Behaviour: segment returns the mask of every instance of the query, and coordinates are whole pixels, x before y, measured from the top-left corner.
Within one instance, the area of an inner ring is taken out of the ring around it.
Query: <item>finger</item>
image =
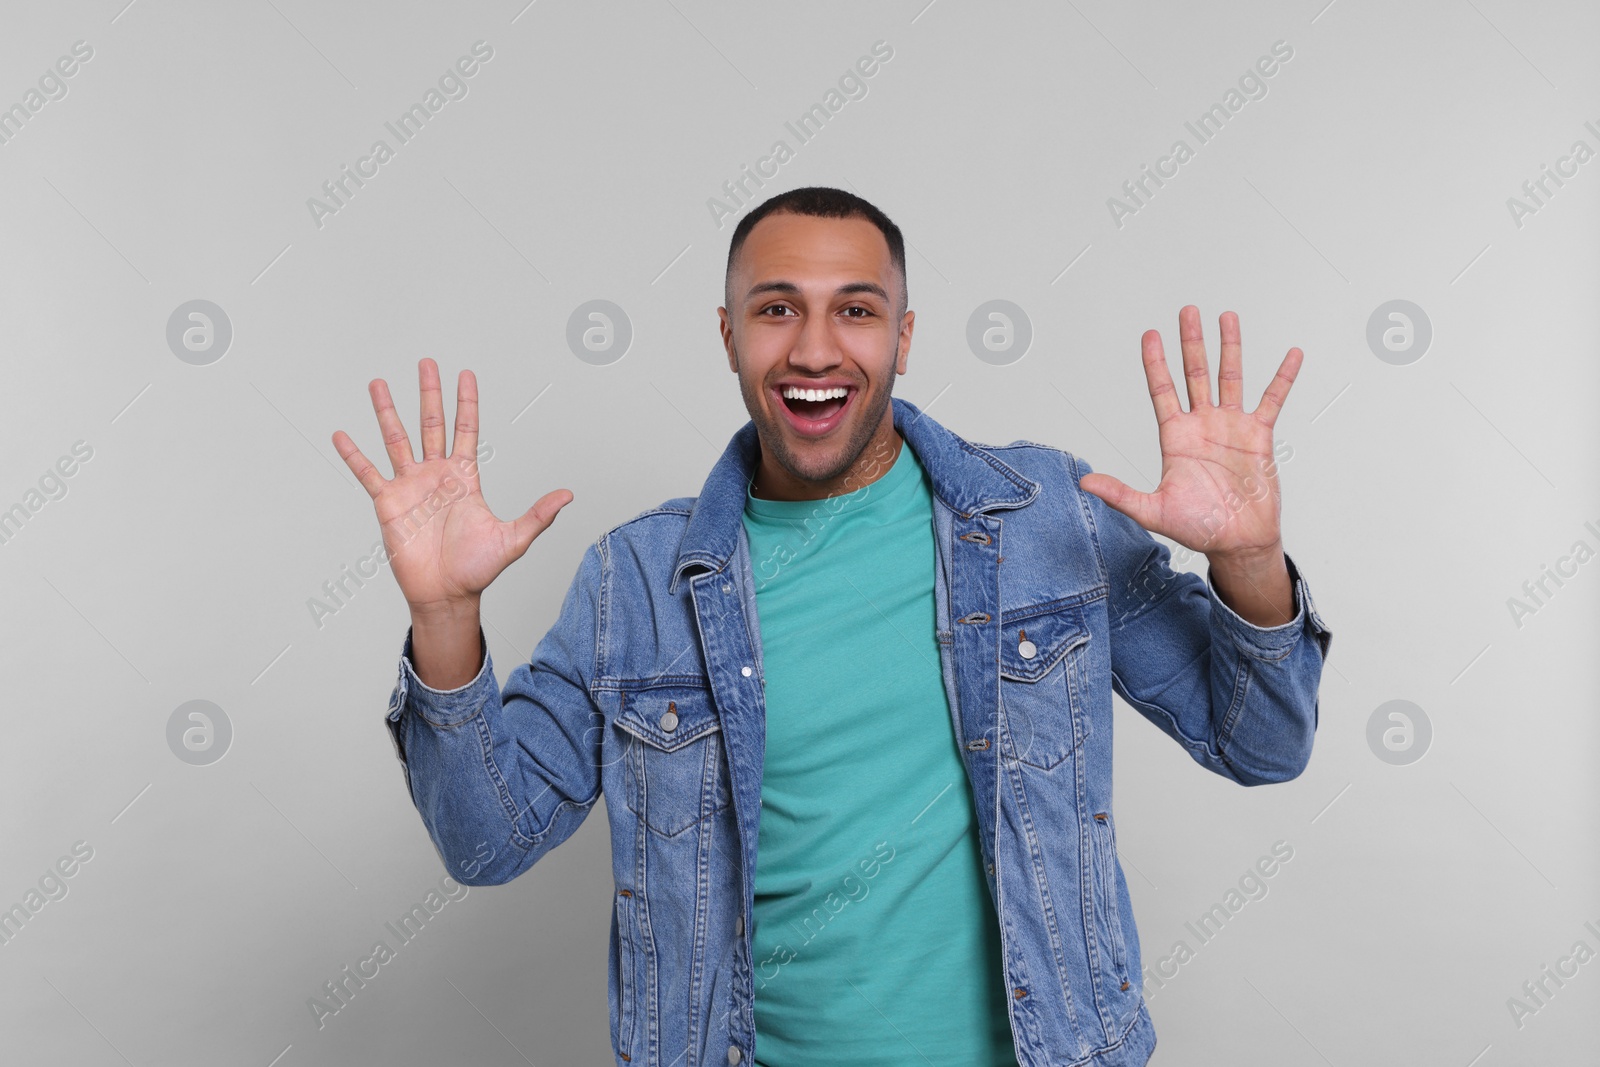
[[[376,379],[368,385],[387,453],[390,459],[393,473],[397,475],[415,462],[410,441],[394,408],[392,399],[384,379]]]
[[[1142,335],[1142,357],[1145,374],[1158,425],[1162,425],[1169,419],[1183,412],[1169,371],[1163,346],[1159,332],[1151,328]]]
[[[1220,406],[1242,408],[1243,383],[1241,335],[1238,317],[1235,312],[1227,311],[1220,316],[1221,350],[1218,372],[1218,402]]]
[[[341,430],[335,432],[333,436],[334,447],[344,460],[349,468],[370,495],[375,498],[387,482],[376,468],[361,452],[349,436]]]
[[[445,423],[442,404],[442,392],[437,365],[431,358],[425,357],[419,361],[419,387],[423,460],[443,458],[445,454]]]
[[[536,537],[549,527],[561,509],[574,498],[570,490],[558,489],[544,495],[526,512],[512,523],[513,528],[514,558],[520,558]]]
[[[1179,311],[1180,337],[1190,411],[1211,404],[1209,374],[1198,308],[1190,304]]]
[[[1098,497],[1115,510],[1129,517],[1147,530],[1154,530],[1159,518],[1159,508],[1153,495],[1139,492],[1114,477],[1098,472],[1092,472],[1080,479],[1080,488]]]
[[[1296,347],[1289,350],[1274,377],[1267,387],[1260,402],[1253,414],[1270,428],[1274,425],[1303,361],[1303,352]]]
[[[468,460],[475,460],[477,448],[479,427],[479,409],[475,378],[471,370],[462,370],[458,377],[455,428],[451,452],[452,457],[459,455]]]

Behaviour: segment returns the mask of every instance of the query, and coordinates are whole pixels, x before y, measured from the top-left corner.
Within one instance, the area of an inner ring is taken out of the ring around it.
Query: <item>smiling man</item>
[[[889,414],[894,376],[905,373],[916,313],[907,311],[903,244],[897,227],[884,216],[838,215],[845,210],[877,212],[866,202],[832,190],[802,189],[768,201],[743,219],[731,239],[723,307],[718,309],[723,342],[763,448],[755,479],[762,496],[790,501],[839,495],[851,473],[900,440]],[[795,213],[794,207],[835,214]]]
[[[479,622],[481,594],[573,497],[555,489],[514,521],[499,521],[484,504],[476,472],[477,382],[460,373],[453,450],[448,456],[437,366],[421,361],[423,460],[416,461],[382,379],[370,391],[395,474],[386,481],[341,430],[333,442],[374,500],[392,569],[412,611],[386,719],[415,805],[450,873],[468,886],[507,883],[568,838],[605,794],[613,861],[608,1010],[618,1064],[888,1065],[1144,1065],[1155,1046],[1130,899],[1117,854],[1111,783],[1113,692],[1176,741],[1202,766],[1244,786],[1288,781],[1307,766],[1317,722],[1319,676],[1331,639],[1281,538],[1271,429],[1302,359],[1292,348],[1254,411],[1243,410],[1239,320],[1225,312],[1215,400],[1196,308],[1179,313],[1189,410],[1180,407],[1157,331],[1145,332],[1142,351],[1164,460],[1160,485],[1142,494],[1060,449],[1027,441],[985,446],[965,440],[891,392],[912,345],[902,232],[876,207],[840,189],[803,188],[770,199],[742,219],[731,240],[720,334],[751,419],[733,437],[697,497],[676,497],[605,532],[587,549],[553,626],[500,690]],[[1174,572],[1154,532],[1207,555],[1208,576]]]

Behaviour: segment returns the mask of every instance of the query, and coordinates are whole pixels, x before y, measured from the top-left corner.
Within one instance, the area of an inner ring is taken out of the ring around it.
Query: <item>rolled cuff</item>
[[[390,722],[398,722],[407,704],[425,722],[436,727],[451,727],[470,719],[481,707],[490,693],[497,693],[491,655],[480,628],[481,667],[477,675],[467,683],[449,690],[438,690],[424,684],[415,672],[412,656],[412,631],[409,625],[402,646],[397,673],[397,682],[389,704],[387,717]]]
[[[1270,660],[1282,659],[1289,653],[1305,631],[1309,630],[1318,645],[1321,656],[1325,660],[1331,641],[1331,632],[1317,613],[1307,583],[1287,551],[1284,557],[1291,581],[1296,611],[1295,616],[1286,623],[1264,628],[1246,620],[1224,602],[1216,591],[1209,564],[1206,573],[1206,584],[1213,607],[1212,615],[1242,650],[1258,658]]]

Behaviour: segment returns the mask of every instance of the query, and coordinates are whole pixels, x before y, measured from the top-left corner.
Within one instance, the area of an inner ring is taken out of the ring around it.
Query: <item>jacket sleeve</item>
[[[1309,761],[1318,719],[1318,686],[1332,635],[1317,613],[1306,582],[1292,558],[1285,554],[1297,614],[1287,623],[1265,628],[1246,621],[1219,598],[1207,567],[1206,577],[1170,569],[1170,550],[1136,522],[1080,488],[1109,590],[1110,651],[1113,691],[1182,746],[1203,767],[1243,785],[1288,781],[1301,773]],[[1074,484],[1092,469],[1081,459],[1068,455]]]
[[[460,687],[441,691],[424,685],[413,670],[411,632],[408,627],[386,720],[413,801],[447,869],[456,880],[468,886],[506,884],[575,832],[601,794],[600,753],[603,716],[590,695],[603,590],[602,556],[597,543],[589,547],[566,594],[558,620],[537,645],[529,662],[517,665],[501,693],[481,630],[483,664],[477,677]]]

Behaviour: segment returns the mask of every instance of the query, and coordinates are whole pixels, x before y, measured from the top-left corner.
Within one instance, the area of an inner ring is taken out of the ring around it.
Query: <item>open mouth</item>
[[[822,394],[816,399],[808,399],[802,396],[789,397],[782,394],[790,391],[786,386],[775,390],[778,400],[786,414],[792,427],[804,436],[817,436],[827,433],[842,421],[843,414],[850,404],[856,392],[853,387],[843,387],[844,396],[838,396],[840,388],[811,391]]]

